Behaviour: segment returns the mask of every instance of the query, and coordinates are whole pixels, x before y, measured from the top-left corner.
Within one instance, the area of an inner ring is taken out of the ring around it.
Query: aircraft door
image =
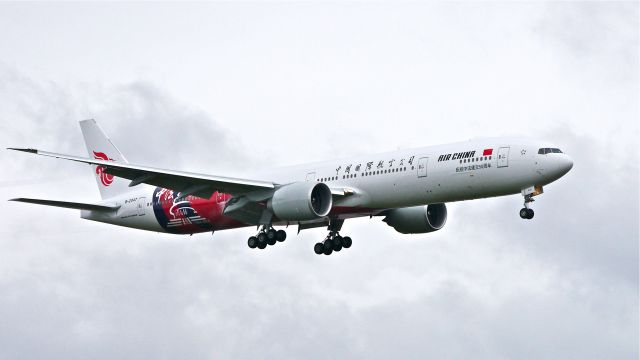
[[[139,197],[137,201],[137,212],[138,216],[143,216],[145,215],[146,201],[146,197]]]
[[[497,166],[498,168],[503,167],[508,167],[508,157],[510,148],[508,147],[500,147],[498,151],[498,160]]]
[[[417,166],[417,174],[418,178],[427,177],[427,171],[428,157],[421,157],[423,158],[419,158]]]
[[[316,173],[314,172],[308,172],[306,176],[306,180],[304,181],[315,181],[316,177]]]

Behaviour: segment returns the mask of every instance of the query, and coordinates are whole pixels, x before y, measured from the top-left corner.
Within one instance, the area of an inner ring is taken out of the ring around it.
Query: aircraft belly
[[[165,231],[156,220],[152,214],[148,213],[137,215],[131,215],[131,214],[123,216],[122,214],[114,213],[109,213],[87,210],[82,210],[81,215],[82,218],[95,221],[121,226],[157,232],[163,232]]]

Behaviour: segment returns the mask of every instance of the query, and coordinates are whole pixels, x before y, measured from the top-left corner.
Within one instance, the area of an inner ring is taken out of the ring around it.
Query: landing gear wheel
[[[532,219],[534,216],[534,210],[532,209],[525,209],[527,210],[526,219]]]
[[[319,255],[323,254],[324,252],[324,245],[321,243],[316,243],[314,246],[314,252]]]
[[[332,248],[326,248],[326,245],[324,249],[324,254],[327,255],[331,255],[333,251]]]
[[[257,235],[258,247],[258,248],[262,249],[266,248],[267,244],[267,238],[265,233],[262,232]]]
[[[268,240],[276,240],[276,230],[275,230],[272,228],[266,231],[266,235]]]
[[[276,244],[277,241],[275,237],[271,238],[270,239],[267,235],[267,244],[271,246]]]
[[[326,239],[323,244],[325,252],[326,255],[326,250],[332,250],[333,248],[333,244],[334,244],[332,240],[330,239]]]
[[[258,245],[258,241],[256,237],[254,236],[250,236],[248,240],[248,244],[249,248],[253,249],[257,247]]]
[[[276,237],[277,241],[281,242],[285,240],[287,235],[286,236],[286,232],[283,230],[278,230],[276,233]]]
[[[342,248],[342,237],[338,235],[332,239],[333,243],[333,251],[339,252]]]
[[[519,213],[520,217],[523,219],[527,219],[528,215],[528,210],[530,210],[526,208],[522,208]]]
[[[352,239],[349,237],[347,236],[342,238],[342,247],[345,248],[350,248],[352,244]]]

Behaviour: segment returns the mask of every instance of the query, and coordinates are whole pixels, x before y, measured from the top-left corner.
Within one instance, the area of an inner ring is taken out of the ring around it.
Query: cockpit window
[[[538,154],[559,153],[564,153],[558,148],[540,148],[538,152]]]

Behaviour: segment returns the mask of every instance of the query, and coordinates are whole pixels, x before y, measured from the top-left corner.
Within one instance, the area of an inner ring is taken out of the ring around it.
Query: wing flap
[[[71,202],[51,200],[40,199],[26,198],[15,198],[8,201],[12,201],[35,204],[58,207],[81,210],[104,211],[113,211],[117,210],[120,206],[113,204],[95,204],[85,203]]]

